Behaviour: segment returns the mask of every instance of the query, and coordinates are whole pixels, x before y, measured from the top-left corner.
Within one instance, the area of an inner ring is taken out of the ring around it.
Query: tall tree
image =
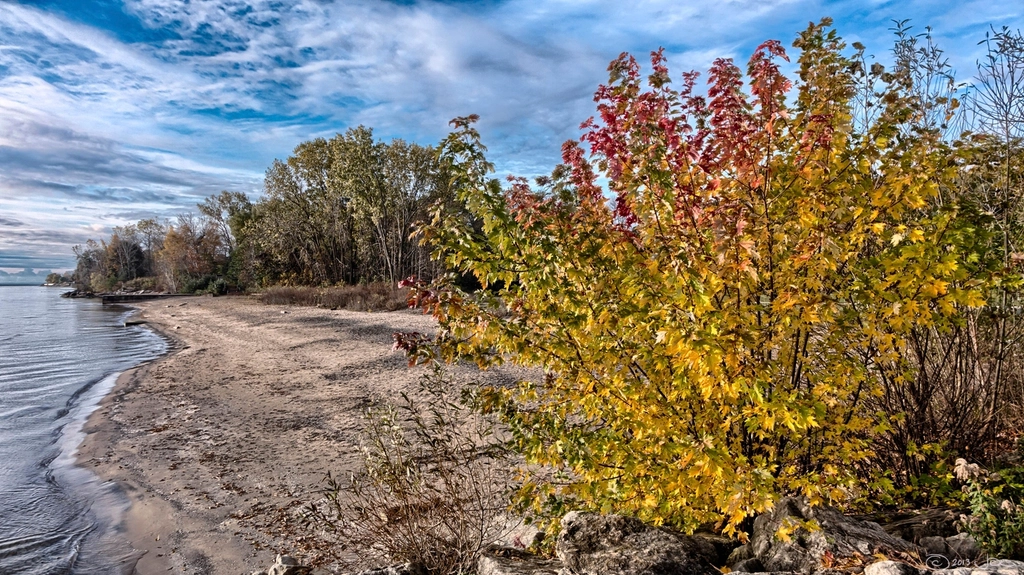
[[[207,198],[197,206],[201,214],[208,218],[216,227],[228,257],[233,252],[237,245],[237,239],[245,223],[251,215],[252,203],[246,195],[239,192],[223,191],[221,193]]]
[[[414,222],[423,217],[429,204],[442,198],[447,187],[444,174],[440,171],[433,149],[395,140],[389,143],[374,142],[371,129],[359,127],[338,136],[332,142],[335,163],[332,172],[332,182],[346,198],[350,198],[354,221],[363,232],[359,248],[365,259],[378,265],[381,278],[392,283],[409,275],[422,275],[425,270],[423,253],[410,237]]]

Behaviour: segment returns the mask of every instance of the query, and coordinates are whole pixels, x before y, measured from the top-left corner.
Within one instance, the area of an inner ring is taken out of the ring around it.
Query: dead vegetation
[[[326,308],[334,310],[343,309],[354,311],[394,311],[408,307],[408,289],[395,287],[391,283],[378,283],[332,287],[286,286],[273,286],[258,294],[259,300],[263,303],[275,305],[294,305]]]
[[[496,437],[493,422],[472,411],[473,396],[469,391],[459,391],[439,365],[421,380],[421,388],[415,397],[403,393],[400,400],[381,402],[368,410],[362,442],[363,469],[347,479],[328,476],[322,498],[306,507],[303,519],[310,528],[303,540],[304,551],[319,565],[352,568],[376,567],[383,564],[410,563],[416,570],[436,575],[472,572],[482,551],[512,529],[504,517],[514,467],[502,442]]]

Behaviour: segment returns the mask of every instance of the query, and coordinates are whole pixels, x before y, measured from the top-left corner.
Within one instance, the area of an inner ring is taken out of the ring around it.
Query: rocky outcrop
[[[876,523],[864,521],[845,516],[834,508],[826,506],[811,507],[804,498],[788,497],[781,500],[773,510],[760,516],[755,521],[750,544],[750,556],[758,558],[765,571],[779,571],[809,574],[822,571],[827,568],[859,563],[877,553],[892,559],[916,560],[923,550],[918,546],[889,534]],[[788,538],[777,537],[780,530],[790,531]],[[813,522],[817,528],[808,529]]]
[[[716,563],[718,553],[714,545],[702,539],[648,526],[636,519],[615,515],[573,512],[563,517],[555,551],[568,573],[578,575],[715,575],[719,573]]]
[[[720,575],[723,566],[734,572],[756,575],[842,575],[849,572],[867,575],[1024,575],[1024,561],[981,561],[975,541],[964,533],[956,536],[922,535],[928,531],[917,530],[920,546],[886,532],[878,523],[846,516],[830,506],[812,507],[803,499],[792,497],[781,500],[774,509],[755,520],[750,544],[738,547],[726,538],[704,535],[687,536],[674,531],[648,526],[636,519],[615,515],[575,512],[564,516],[555,549],[557,558],[542,557],[522,549],[526,540],[536,542],[534,530],[483,551],[477,566],[477,575]],[[425,575],[424,570],[405,565],[365,571],[356,575]],[[268,575],[292,575],[292,571],[270,571]],[[872,563],[874,556],[887,558]]]

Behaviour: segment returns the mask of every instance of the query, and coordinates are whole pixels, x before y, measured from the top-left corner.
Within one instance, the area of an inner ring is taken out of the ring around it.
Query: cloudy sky
[[[964,79],[970,76],[989,25],[1024,28],[1024,0],[1005,0],[495,0],[474,1],[394,0],[0,0],[0,270],[73,268],[72,245],[108,235],[111,227],[146,217],[171,217],[224,188],[259,195],[264,171],[274,158],[285,158],[298,142],[365,124],[381,139],[402,138],[426,144],[441,140],[452,117],[476,113],[482,117],[479,127],[500,174],[545,174],[557,160],[561,141],[579,136],[578,125],[592,113],[594,88],[606,78],[607,63],[623,50],[642,57],[662,45],[674,72],[704,68],[719,55],[745,61],[754,46],[771,37],[788,43],[809,21],[830,15],[847,41],[860,40],[883,61],[891,42],[891,20],[909,18],[919,32],[929,25]]]

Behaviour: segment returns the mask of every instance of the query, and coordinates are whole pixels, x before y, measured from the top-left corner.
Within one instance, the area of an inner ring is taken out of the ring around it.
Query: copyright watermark
[[[974,560],[958,557],[951,558],[941,554],[931,554],[926,557],[924,562],[927,568],[934,570],[945,569],[951,569],[968,567],[983,566],[987,563],[987,558]]]

